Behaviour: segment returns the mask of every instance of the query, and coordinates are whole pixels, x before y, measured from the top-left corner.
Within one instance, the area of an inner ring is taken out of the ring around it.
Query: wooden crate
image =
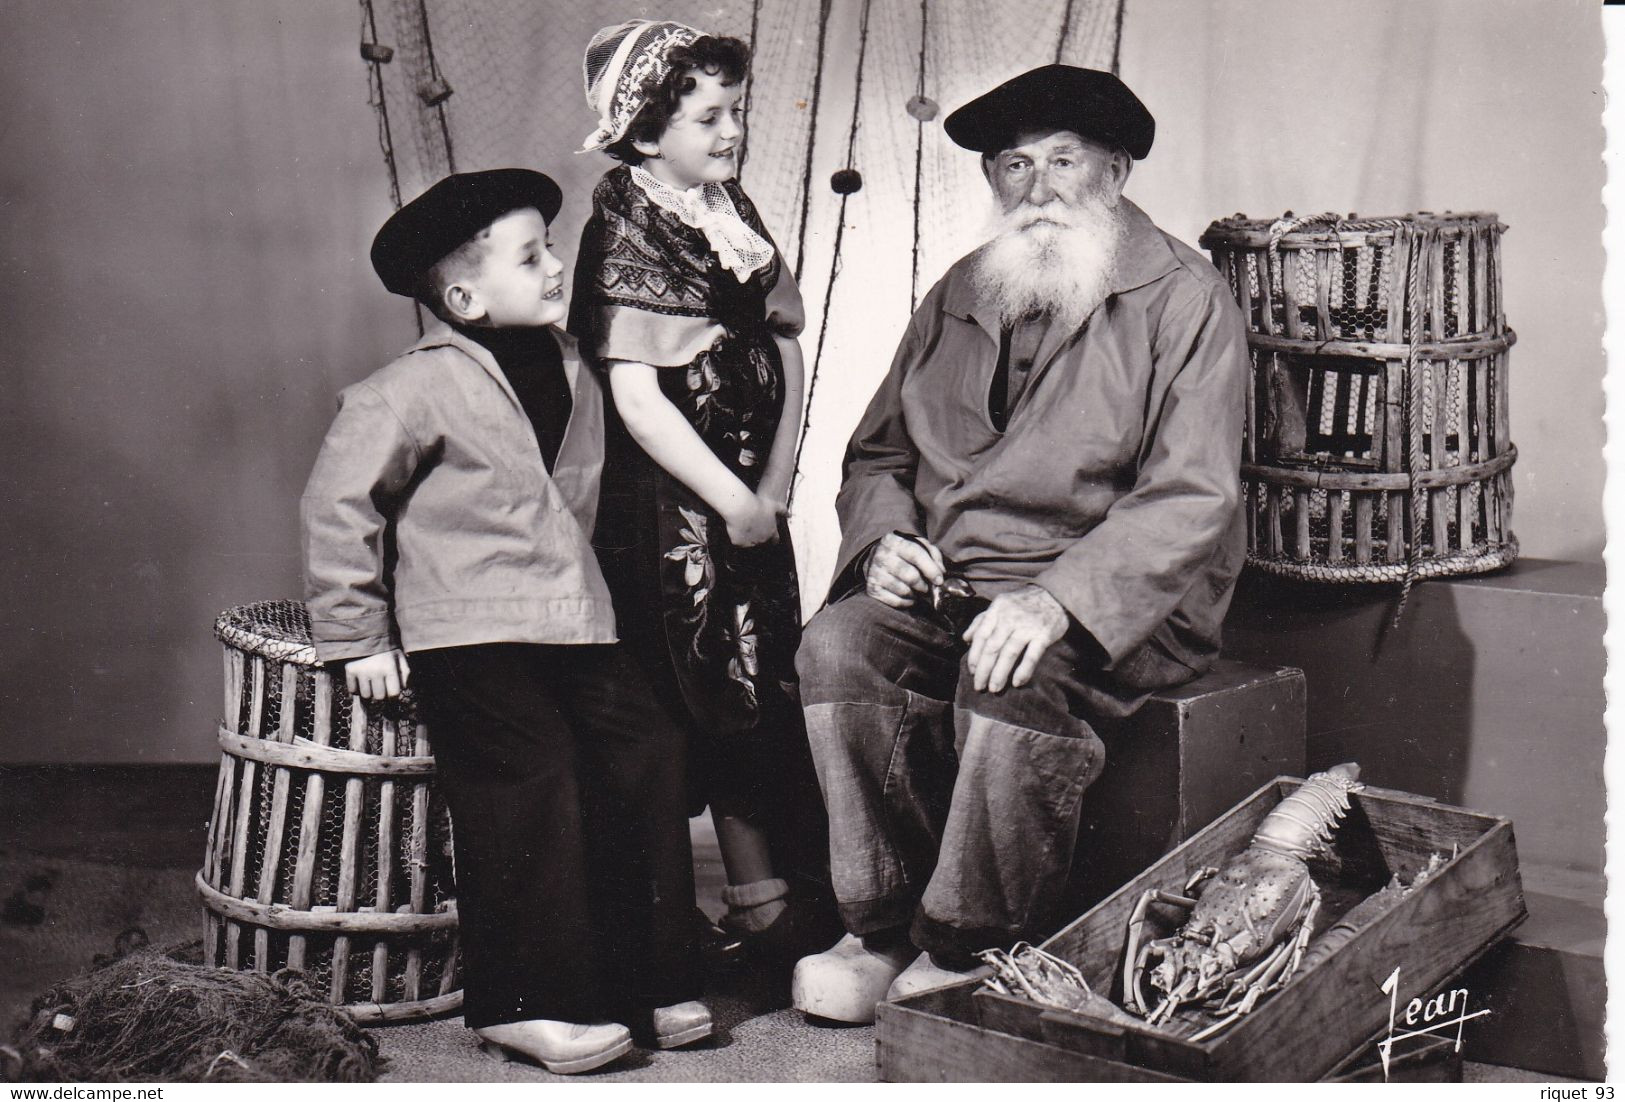
[[[1400,1014],[1412,997],[1429,998],[1526,916],[1511,822],[1391,790],[1368,787],[1354,797],[1329,858],[1312,866],[1325,898],[1318,926],[1322,930],[1397,872],[1407,883],[1435,852],[1450,858],[1419,887],[1368,924],[1327,958],[1300,973],[1224,1034],[1193,1044],[1151,1028],[1126,1026],[981,990],[975,981],[878,1008],[877,1051],[882,1078],[899,1080],[1080,1081],[1256,1080],[1309,1082],[1329,1076],[1389,1030],[1390,998],[1381,985],[1398,966]],[[1179,891],[1197,869],[1219,865],[1245,847],[1265,815],[1301,782],[1278,777],[1051,938],[1043,947],[1078,966],[1092,987],[1120,1001],[1122,957],[1129,914],[1145,889]]]
[[[1076,1082],[1187,1083],[1195,1081],[1103,1057],[1082,1054],[974,1024],[973,984],[963,984],[884,1004],[879,1009],[876,1056],[879,1079],[889,1082]],[[1319,1081],[1328,1082],[1462,1082],[1464,1054],[1455,1050],[1454,1039],[1428,1035],[1395,1044],[1386,1075],[1375,1045],[1360,1051]]]

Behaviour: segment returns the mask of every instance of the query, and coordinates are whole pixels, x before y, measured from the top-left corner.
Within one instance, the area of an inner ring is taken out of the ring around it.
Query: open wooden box
[[[1397,1005],[1396,1033],[1406,1032],[1405,1009],[1412,998],[1429,999],[1526,916],[1511,822],[1403,793],[1368,786],[1353,798],[1327,858],[1309,865],[1323,892],[1317,934],[1397,874],[1408,885],[1436,852],[1446,859],[1425,881],[1357,931],[1347,942],[1259,1003],[1254,1011],[1214,1038],[1195,1044],[1150,1027],[1137,1027],[979,990],[980,980],[879,1007],[877,1019],[877,1055],[882,1079],[939,1079],[929,1068],[952,1049],[964,1054],[965,1078],[1097,1081],[1237,1080],[1313,1082],[1349,1065],[1350,1058],[1389,1033],[1391,1005]],[[1220,865],[1245,848],[1265,815],[1302,782],[1277,777],[1044,943],[1045,950],[1076,965],[1092,988],[1120,1004],[1122,960],[1129,914],[1144,891],[1157,888],[1178,893],[1197,869]],[[1381,988],[1397,967],[1401,972],[1392,996]]]

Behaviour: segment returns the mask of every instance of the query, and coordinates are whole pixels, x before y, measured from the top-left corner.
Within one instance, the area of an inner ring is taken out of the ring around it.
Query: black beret
[[[527,169],[507,168],[479,172],[455,174],[443,178],[390,217],[375,235],[370,254],[373,267],[386,288],[396,294],[413,296],[430,268],[509,211],[535,206],[550,224],[562,205],[562,192],[548,175]]]
[[[946,134],[958,145],[978,152],[997,153],[1023,130],[1051,127],[1073,131],[1081,136],[1124,149],[1135,159],[1145,158],[1153,144],[1155,120],[1138,98],[1113,73],[1059,64],[1052,64],[1025,72],[959,108],[945,119]]]

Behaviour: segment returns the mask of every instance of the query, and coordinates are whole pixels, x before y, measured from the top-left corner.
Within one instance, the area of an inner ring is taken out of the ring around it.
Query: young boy
[[[616,1016],[647,1028],[660,1048],[689,1043],[711,1034],[710,1012],[695,1000],[692,869],[683,790],[683,742],[617,645],[611,601],[591,547],[603,458],[603,409],[599,385],[557,323],[565,316],[561,263],[549,251],[548,227],[562,203],[558,185],[540,172],[506,169],[448,176],[390,218],[374,238],[371,261],[388,291],[414,297],[440,320],[405,355],[345,391],[302,500],[308,603],[317,655],[343,664],[349,689],[370,701],[394,697],[411,679],[430,729],[440,785],[452,815],[465,979],[465,1022],[495,1055],[518,1052],[557,1073],[588,1071],[628,1052],[632,1037]]]

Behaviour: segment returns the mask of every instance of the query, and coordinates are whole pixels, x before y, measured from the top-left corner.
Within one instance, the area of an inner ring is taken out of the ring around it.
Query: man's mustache
[[[1076,229],[1085,222],[1086,214],[1055,201],[1042,204],[1023,203],[1006,213],[1003,220],[1005,232],[1023,232],[1032,228],[1044,226],[1063,229]]]

